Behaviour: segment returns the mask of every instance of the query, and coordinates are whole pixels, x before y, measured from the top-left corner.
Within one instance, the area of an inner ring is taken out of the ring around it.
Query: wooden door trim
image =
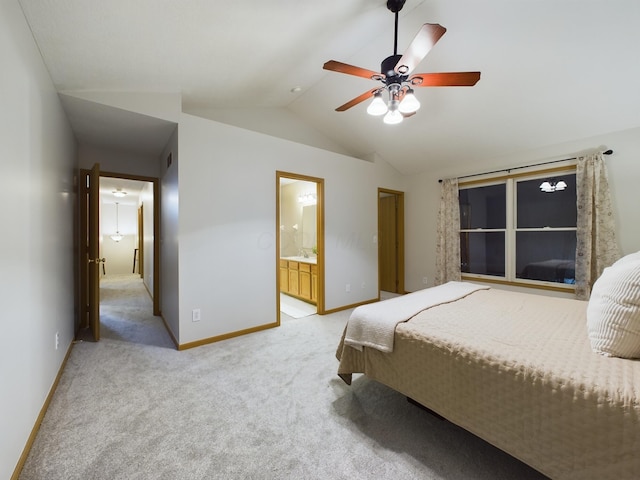
[[[281,171],[276,171],[276,247],[275,251],[276,261],[276,291],[277,325],[280,325],[280,247],[281,243],[280,232],[280,179],[285,178],[316,183],[316,194],[317,198],[316,211],[316,215],[317,227],[316,231],[317,241],[317,300],[316,304],[317,314],[321,315],[325,314],[325,269],[324,267],[325,243],[324,227],[325,223],[324,212],[324,179],[322,178]]]
[[[137,260],[134,260],[133,269],[133,273],[135,273],[136,261],[138,266],[138,275],[142,278],[144,278],[144,235],[143,237],[144,229],[144,212],[143,205],[138,206],[137,230],[138,234],[138,251]]]
[[[397,262],[398,290],[399,293],[406,293],[405,288],[405,253],[404,246],[405,242],[404,231],[404,192],[385,188],[379,187],[377,197],[378,219],[380,214],[380,193],[388,194],[396,196],[397,202],[396,236],[398,245],[397,256]],[[378,282],[379,288],[381,282],[380,273],[380,266],[378,263]],[[378,243],[378,258],[380,258],[380,247]]]

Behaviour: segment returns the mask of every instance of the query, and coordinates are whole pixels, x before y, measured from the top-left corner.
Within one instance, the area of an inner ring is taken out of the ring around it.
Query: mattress
[[[339,361],[338,374],[349,384],[353,373],[362,373],[400,392],[554,479],[640,479],[640,361],[607,357],[591,352],[586,329],[587,302],[491,289],[477,291],[457,301],[428,309],[396,327],[393,353],[386,353],[366,347],[360,352],[340,342],[337,353]]]

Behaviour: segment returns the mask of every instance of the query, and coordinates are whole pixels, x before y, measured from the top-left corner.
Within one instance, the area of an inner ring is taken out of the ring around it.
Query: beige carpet
[[[58,480],[325,479],[415,479],[540,480],[542,475],[476,437],[408,403],[403,396],[360,375],[349,388],[336,375],[337,362],[334,353],[350,311],[296,319],[282,315],[281,327],[180,352],[172,347],[159,319],[151,315],[151,301],[139,279],[123,278],[103,282],[103,339],[98,343],[85,341],[75,345],[21,476],[20,480]]]

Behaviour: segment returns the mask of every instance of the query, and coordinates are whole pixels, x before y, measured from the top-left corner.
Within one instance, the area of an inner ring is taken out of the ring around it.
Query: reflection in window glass
[[[501,184],[465,189],[461,189],[459,193],[461,229],[474,229],[478,228],[495,229],[504,229],[506,226],[506,184]]]
[[[461,252],[461,271],[464,273],[469,273],[498,276],[505,276],[505,232],[463,232],[460,234]]]
[[[547,179],[540,179],[520,181],[516,182],[517,188],[517,228],[539,228],[550,227],[554,228],[575,227],[577,218],[576,197],[576,174],[567,174]],[[540,185],[544,180],[554,185],[564,182],[566,186],[563,190],[545,192],[540,189]]]
[[[519,278],[569,284],[575,284],[575,263],[576,231],[522,231],[516,233],[516,277]]]

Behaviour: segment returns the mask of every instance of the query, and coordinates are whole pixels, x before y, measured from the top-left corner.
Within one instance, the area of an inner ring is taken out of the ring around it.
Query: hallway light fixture
[[[121,198],[127,195],[127,192],[122,190],[123,189],[119,188],[116,190],[112,191],[113,195],[117,197]]]
[[[125,237],[119,233],[119,227],[118,206],[118,202],[115,203],[116,207],[116,233],[110,236],[111,239],[116,242],[119,242]]]

